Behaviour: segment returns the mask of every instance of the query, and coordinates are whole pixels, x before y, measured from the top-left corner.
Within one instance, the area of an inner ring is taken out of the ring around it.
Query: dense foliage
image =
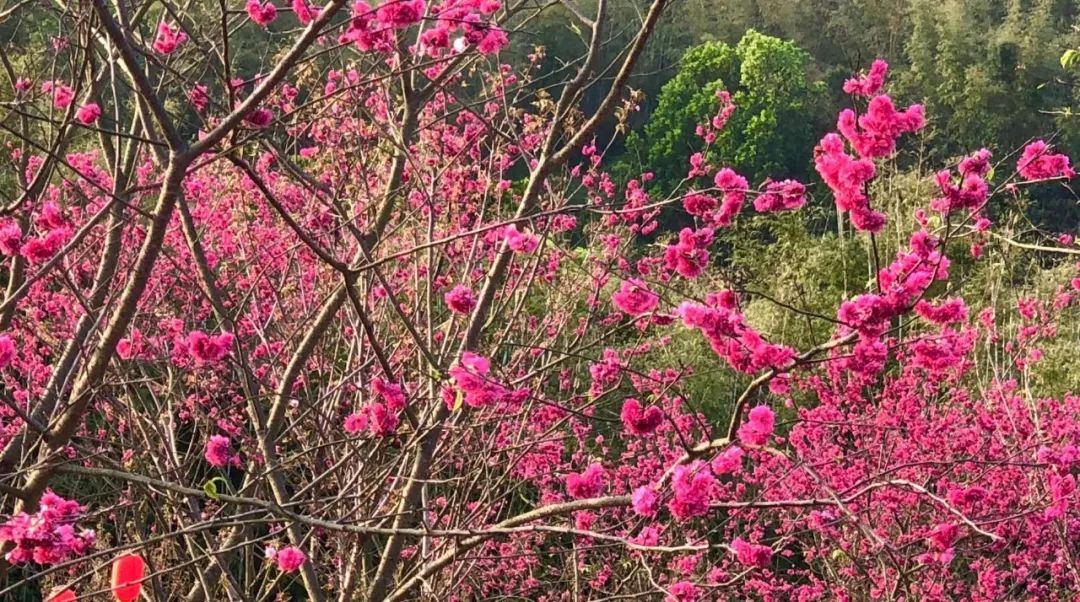
[[[1074,238],[1028,221],[1041,197],[1071,202],[1072,163],[1051,136],[1001,150],[926,131],[936,116],[908,87],[913,73],[877,60],[835,85],[845,107],[825,116],[807,54],[789,42],[751,31],[734,47],[707,43],[692,50],[626,158],[620,142],[642,108],[632,82],[669,24],[669,3],[560,8],[585,43],[578,57],[554,68],[545,47],[519,52],[547,5],[476,0],[389,0],[378,5],[262,0],[193,7],[94,0],[64,7],[29,2],[2,16],[20,55],[0,44],[6,78],[0,243],[5,290],[0,306],[0,541],[3,599],[229,600],[716,599],[1069,599],[1080,585],[1075,532],[1080,526],[1080,398],[1073,393],[1080,270]]]

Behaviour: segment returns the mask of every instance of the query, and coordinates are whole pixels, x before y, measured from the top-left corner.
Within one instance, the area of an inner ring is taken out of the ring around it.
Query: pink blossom
[[[822,138],[815,150],[815,167],[833,193],[837,208],[841,212],[850,212],[853,226],[862,231],[879,232],[885,223],[885,216],[870,209],[868,198],[864,191],[864,185],[876,175],[874,164],[869,159],[854,159],[846,153],[843,140],[836,133],[831,133]]]
[[[624,403],[621,412],[621,420],[627,431],[636,435],[646,435],[655,431],[663,421],[664,415],[661,409],[656,406],[649,406],[644,412],[639,401],[634,398],[627,398]]]
[[[968,316],[968,310],[966,305],[962,298],[950,298],[937,305],[932,304],[925,300],[921,300],[916,304],[915,309],[916,313],[928,321],[941,325],[952,323],[957,323],[966,321]]]
[[[896,149],[896,141],[902,134],[917,131],[925,125],[924,110],[922,105],[913,105],[902,111],[897,110],[888,96],[881,95],[872,98],[865,113],[857,118],[855,112],[849,109],[841,111],[837,125],[838,129],[861,156],[866,158],[883,157],[893,154]]]
[[[76,502],[62,498],[49,489],[40,498],[37,512],[30,514],[23,512],[14,515],[0,526],[0,542],[13,544],[4,558],[13,565],[20,565],[32,562],[45,566],[53,565],[85,555],[96,545],[96,536],[93,530],[88,529],[76,530],[75,523],[81,518],[86,509]]]
[[[294,572],[306,561],[306,557],[305,553],[295,546],[288,546],[277,551],[274,555],[274,559],[278,568],[283,572],[289,573]]]
[[[17,351],[14,341],[10,335],[6,333],[0,335],[0,368],[3,368],[11,364],[16,356]]]
[[[690,464],[680,464],[673,469],[671,481],[673,496],[667,507],[677,519],[684,520],[709,513],[709,505],[716,486],[716,482],[708,466],[698,460]]]
[[[167,22],[163,21],[159,23],[157,34],[153,46],[154,50],[165,55],[171,54],[187,41],[188,37],[186,33],[178,28],[175,30]]]
[[[612,303],[620,310],[631,315],[639,315],[647,313],[656,308],[659,303],[659,297],[649,289],[644,281],[639,279],[630,279],[623,282],[619,290],[612,295]]]
[[[204,454],[205,459],[213,466],[218,467],[223,467],[229,464],[233,459],[233,455],[231,449],[231,441],[228,437],[221,435],[212,435],[207,442]]]
[[[382,399],[388,408],[394,412],[398,412],[404,409],[406,405],[406,397],[404,389],[401,385],[384,380],[380,378],[374,378],[371,382],[373,392]]]
[[[277,9],[271,0],[267,0],[263,3],[258,0],[248,0],[246,6],[246,10],[249,17],[253,22],[263,27],[265,27],[272,23],[277,17]]]
[[[1029,180],[1042,180],[1060,177],[1071,179],[1075,174],[1070,165],[1069,157],[1063,154],[1051,153],[1052,147],[1042,140],[1036,140],[1025,147],[1017,165],[1020,175]]]
[[[717,172],[714,178],[714,184],[723,194],[719,209],[712,217],[713,223],[719,227],[727,227],[732,225],[733,220],[741,211],[749,186],[747,180],[729,168],[723,168]]]
[[[11,256],[19,254],[22,246],[22,241],[23,233],[18,223],[14,221],[10,221],[0,226],[0,252],[6,255]]]
[[[749,543],[741,538],[737,538],[729,545],[735,554],[738,561],[742,564],[749,567],[767,568],[771,564],[772,552],[771,547],[762,545]]]
[[[878,59],[873,62],[868,74],[846,80],[843,86],[844,92],[850,94],[859,96],[870,97],[878,93],[883,86],[888,69],[888,65],[885,61]]]
[[[101,115],[102,111],[99,105],[95,103],[88,103],[79,108],[76,113],[76,119],[86,125],[96,122]]]
[[[534,234],[527,232],[520,232],[514,224],[506,226],[503,230],[503,235],[509,248],[514,252],[527,254],[533,252],[538,246],[539,242]]]
[[[199,361],[203,363],[219,362],[229,355],[234,339],[233,335],[227,332],[214,336],[210,336],[196,329],[188,334],[186,341],[190,353]]]
[[[462,397],[462,402],[471,407],[480,407],[491,404],[506,398],[509,393],[502,385],[488,378],[488,374],[490,370],[490,361],[486,358],[470,352],[464,352],[460,363],[452,367],[448,371]]]
[[[659,500],[657,494],[651,487],[644,486],[635,489],[632,495],[632,507],[635,513],[640,516],[652,518],[656,516],[659,508]]]
[[[350,434],[356,434],[365,429],[368,423],[368,417],[362,412],[355,412],[348,415],[344,420],[343,427],[346,432]]]
[[[200,84],[195,84],[188,92],[188,98],[192,103],[198,112],[203,112],[206,108],[209,102],[209,96],[207,86]]]
[[[584,472],[580,473],[571,473],[566,476],[566,489],[568,494],[571,498],[580,499],[596,497],[603,493],[604,485],[605,471],[601,464],[594,462],[588,466]]]
[[[46,81],[41,86],[42,93],[47,94],[51,94],[54,107],[58,109],[65,109],[74,101],[74,93],[73,89],[62,82],[58,81]]]
[[[714,458],[711,464],[712,471],[717,474],[736,473],[741,472],[742,468],[742,461],[744,453],[741,447],[733,446],[727,449],[721,454]]]
[[[66,243],[72,234],[69,228],[58,228],[47,233],[44,237],[28,239],[21,247],[20,253],[32,263],[37,264],[44,263],[53,257]]]
[[[385,27],[403,29],[417,23],[423,18],[426,8],[424,0],[387,0],[376,10],[376,17],[381,27]]]
[[[668,595],[664,602],[695,602],[700,596],[700,589],[692,583],[687,581],[682,581],[672,584],[668,589]]]
[[[28,78],[22,77],[18,77],[15,82],[14,87],[17,92],[21,93],[29,91],[33,86],[33,82]]]
[[[273,112],[269,109],[265,108],[258,108],[247,114],[244,119],[246,123],[255,128],[264,128],[271,124],[274,118]]]
[[[696,231],[685,228],[680,231],[677,242],[666,246],[664,253],[664,262],[667,269],[672,270],[687,278],[696,278],[701,274],[709,259],[709,254],[706,250],[713,240],[713,230],[706,228]]]
[[[444,300],[452,312],[460,314],[467,314],[475,308],[476,304],[476,300],[471,289],[464,285],[457,285],[444,295]]]
[[[509,45],[509,41],[505,31],[497,27],[491,27],[484,36],[477,44],[477,50],[483,54],[495,54],[505,48]]]
[[[298,20],[302,25],[306,25],[312,22],[319,15],[319,9],[311,7],[306,0],[292,0],[292,8],[295,15]]]
[[[772,410],[766,406],[757,406],[750,410],[747,421],[740,426],[737,433],[739,439],[744,445],[756,447],[764,446],[772,435],[774,430],[775,416]]]
[[[805,204],[805,186],[796,180],[787,180],[776,182],[767,179],[765,183],[766,189],[764,193],[758,195],[754,200],[754,206],[757,211],[763,213],[771,212],[792,211],[799,209]]]

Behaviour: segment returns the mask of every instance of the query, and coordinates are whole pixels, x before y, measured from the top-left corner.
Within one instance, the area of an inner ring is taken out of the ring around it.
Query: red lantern
[[[144,577],[145,563],[140,555],[129,553],[116,558],[112,566],[112,592],[118,602],[132,602],[139,597],[142,587],[141,581]]]
[[[47,602],[76,602],[77,598],[75,594],[69,589],[64,589],[64,590],[48,598]]]

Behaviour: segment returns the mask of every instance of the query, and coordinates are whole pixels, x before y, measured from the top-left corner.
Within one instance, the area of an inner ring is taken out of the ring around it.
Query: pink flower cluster
[[[373,402],[366,405],[358,411],[347,416],[344,422],[345,431],[353,435],[367,428],[375,436],[388,436],[395,433],[400,423],[400,414],[406,406],[406,396],[402,386],[379,378],[374,378],[371,383],[373,392],[380,398],[380,402]]]
[[[1075,176],[1075,172],[1071,169],[1069,157],[1063,154],[1052,153],[1052,147],[1042,140],[1036,140],[1025,147],[1018,162],[1018,171],[1021,176],[1029,180],[1042,180],[1061,177],[1069,179]]]
[[[464,352],[459,363],[448,370],[449,374],[453,379],[458,392],[462,397],[463,403],[471,407],[483,407],[505,399],[509,394],[506,388],[488,377],[491,367],[489,359],[471,352]],[[453,406],[453,398],[447,401]]]
[[[878,59],[873,62],[869,71],[866,75],[859,76],[846,80],[843,86],[843,91],[848,94],[856,96],[871,97],[877,94],[883,86],[888,69],[888,65],[885,61]]]
[[[770,565],[772,556],[772,549],[768,546],[750,543],[740,538],[736,538],[731,542],[730,547],[739,562],[746,566],[751,567],[766,568]]]
[[[517,253],[521,253],[525,254],[534,252],[538,246],[539,242],[536,236],[530,232],[525,232],[519,231],[516,225],[512,224],[507,226],[503,230],[503,236],[509,249]]]
[[[0,542],[8,542],[14,546],[5,556],[8,562],[17,565],[33,562],[42,565],[52,565],[86,554],[96,543],[95,532],[88,529],[76,530],[75,523],[85,511],[84,507],[74,501],[64,499],[49,490],[41,498],[38,511],[34,514],[20,513],[13,516],[0,526]]]
[[[874,166],[870,159],[890,156],[896,149],[896,141],[902,134],[917,131],[925,125],[924,111],[922,105],[912,105],[904,110],[897,110],[889,96],[880,95],[872,97],[865,112],[861,117],[848,108],[839,114],[837,128],[860,157],[856,160],[847,154],[843,139],[832,133],[826,135],[815,150],[815,167],[833,193],[839,210],[850,212],[853,226],[860,230],[878,233],[885,224],[885,215],[870,208],[864,185],[875,176]],[[880,91],[888,66],[882,61],[876,61],[867,77],[848,81],[844,89],[855,95],[870,96]]]
[[[775,428],[775,415],[771,409],[766,406],[757,406],[750,410],[747,421],[740,426],[737,433],[739,440],[744,446],[759,447],[766,445]]]
[[[208,439],[204,453],[204,456],[208,463],[215,467],[223,467],[233,463],[238,463],[238,457],[234,456],[232,452],[232,444],[229,437],[221,435],[213,435]]]
[[[792,211],[796,210],[804,206],[806,201],[805,195],[806,189],[804,184],[794,180],[785,180],[777,182],[767,178],[764,184],[766,190],[754,199],[754,209],[761,213]]]
[[[689,228],[684,228],[679,233],[677,242],[668,245],[665,249],[663,258],[666,268],[674,271],[686,278],[696,278],[702,273],[709,260],[708,246],[714,241],[714,231],[710,228],[702,228],[695,231]]]
[[[248,0],[246,4],[246,10],[249,17],[253,22],[263,27],[265,27],[272,23],[277,17],[277,8],[271,0],[267,0],[263,3],[258,0]]]
[[[288,573],[294,572],[300,568],[307,559],[306,554],[296,546],[288,546],[279,550],[269,546],[265,550],[265,557],[269,560],[273,560],[280,571]]]
[[[179,28],[175,29],[163,20],[158,27],[157,35],[153,43],[154,50],[162,54],[167,55],[171,54],[187,41],[188,37],[186,33]]]
[[[730,227],[735,217],[741,212],[744,201],[749,189],[749,185],[746,179],[729,168],[723,168],[718,171],[714,177],[714,184],[723,194],[718,211],[711,216],[711,223],[717,227]]]
[[[58,80],[48,81],[42,83],[41,88],[42,93],[51,95],[54,107],[58,109],[65,109],[74,101],[74,90],[69,86]]]
[[[17,351],[14,341],[10,335],[6,333],[0,335],[0,368],[8,367],[16,357]]]
[[[581,473],[571,473],[566,476],[566,489],[569,496],[576,499],[582,499],[596,497],[600,495],[604,489],[604,481],[606,472],[601,464],[593,462]]]
[[[707,296],[705,305],[685,301],[677,310],[687,327],[697,328],[705,335],[714,351],[734,368],[745,373],[754,373],[767,368],[783,369],[791,364],[795,356],[794,350],[786,346],[770,343],[748,324],[743,314],[737,310],[735,295],[730,291],[711,293]]]
[[[656,406],[651,406],[646,409],[642,408],[640,401],[634,398],[629,398],[624,401],[621,411],[621,421],[628,432],[637,435],[646,435],[655,431],[664,420],[663,410]]]
[[[710,466],[700,461],[695,461],[689,464],[681,464],[675,467],[672,473],[671,486],[673,496],[668,504],[668,508],[672,515],[681,521],[698,516],[703,516],[709,512],[709,505],[716,492],[717,485],[716,480],[712,473]]]
[[[76,112],[76,118],[81,124],[88,125],[95,123],[99,118],[102,112],[100,106],[96,103],[89,103],[80,107]]]
[[[219,335],[212,336],[198,330],[194,330],[189,333],[186,339],[187,348],[191,355],[200,363],[212,363],[222,361],[230,354],[235,338],[231,333],[225,332]]]
[[[935,180],[943,195],[931,201],[930,206],[933,210],[946,214],[963,209],[980,209],[985,203],[989,196],[989,186],[984,178],[990,170],[989,162],[990,154],[986,148],[979,151],[961,161],[959,165],[959,183],[954,183],[953,173],[949,170],[943,170],[937,173]]]
[[[629,279],[623,282],[619,290],[612,295],[612,303],[621,311],[634,316],[647,313],[655,309],[659,303],[659,298],[657,294],[648,289],[647,285],[642,279]]]
[[[467,314],[475,308],[476,304],[476,300],[472,290],[468,287],[464,285],[457,285],[444,295],[445,302],[452,312],[459,314]]]
[[[420,42],[423,49],[429,54],[438,55],[452,48],[456,52],[460,53],[473,46],[481,54],[494,54],[506,47],[509,42],[505,31],[489,20],[503,6],[499,0],[447,0],[432,9],[432,16],[435,25],[421,34]]]

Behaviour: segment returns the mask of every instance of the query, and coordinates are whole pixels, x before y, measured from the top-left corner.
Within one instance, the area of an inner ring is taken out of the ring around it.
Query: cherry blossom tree
[[[10,85],[4,97],[5,191],[0,227],[6,289],[0,306],[2,595],[167,600],[660,599],[953,599],[1065,598],[1080,585],[1076,543],[1080,397],[1042,398],[1026,378],[1080,288],[1075,272],[1050,296],[1021,299],[1013,321],[974,306],[950,269],[959,253],[983,262],[1002,246],[1059,258],[1079,254],[1071,240],[1032,243],[995,230],[990,204],[1027,186],[1048,186],[1074,177],[1068,158],[1041,140],[998,160],[982,149],[938,173],[910,223],[888,213],[872,186],[924,126],[924,111],[884,95],[888,65],[878,62],[843,86],[853,102],[813,152],[822,184],[747,179],[705,153],[737,107],[723,91],[676,188],[655,191],[649,172],[623,183],[607,172],[601,125],[625,125],[639,102],[630,80],[668,1],[642,5],[633,42],[621,52],[605,52],[614,27],[606,0],[587,11],[563,1],[583,35],[580,61],[551,69],[540,47],[517,58],[511,45],[548,4],[489,0],[390,0],[377,5],[269,0],[198,5],[91,0],[74,4],[18,4],[1,18],[27,20],[52,39],[33,56],[0,55]],[[876,260],[869,285],[822,315],[781,307],[819,325],[817,343],[801,349],[754,323],[744,308],[756,294],[726,276],[717,235],[764,215],[795,216],[813,204],[845,212]],[[694,337],[712,350],[696,363],[742,376],[746,384],[722,422],[687,391],[696,369],[656,358],[675,337]],[[914,222],[892,260],[877,252],[883,231]],[[266,48],[263,66],[240,66],[235,49],[243,43]],[[657,232],[664,211],[693,224],[678,232]]]

